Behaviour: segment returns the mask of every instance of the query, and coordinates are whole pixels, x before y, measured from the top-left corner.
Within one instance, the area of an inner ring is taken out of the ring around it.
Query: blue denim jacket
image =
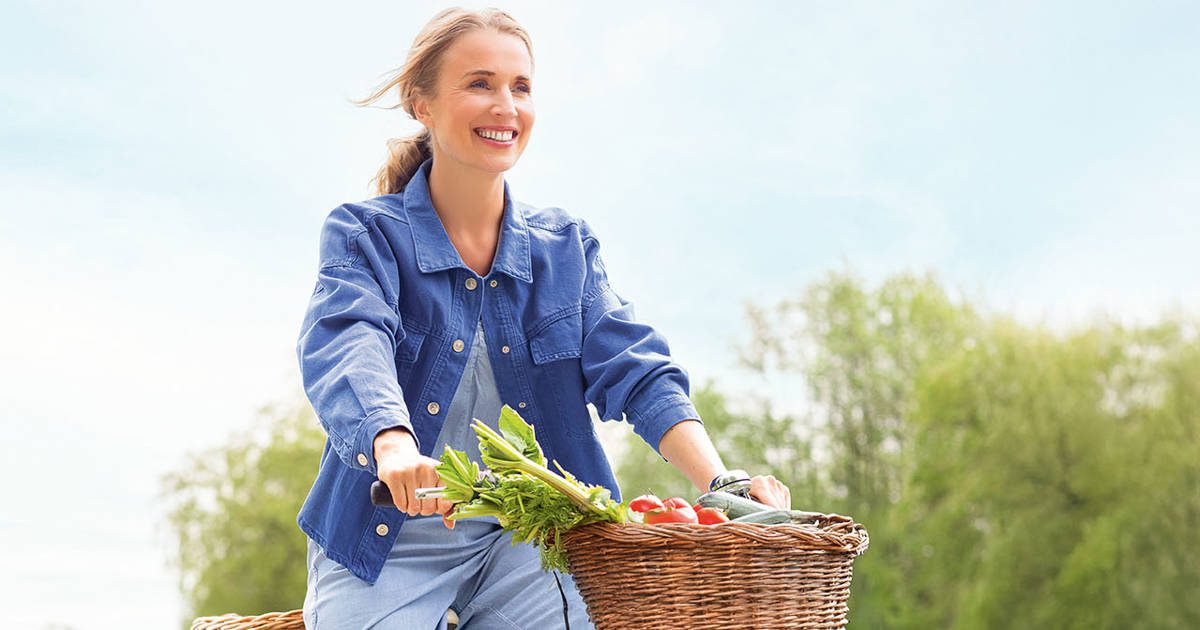
[[[462,262],[432,205],[427,182],[433,159],[425,160],[402,192],[337,207],[328,217],[321,232],[319,274],[302,326],[297,351],[306,392],[328,437],[316,480],[297,518],[302,530],[325,549],[328,556],[373,585],[407,515],[393,508],[377,508],[370,503],[369,486],[377,478],[372,443],[379,432],[398,426],[412,430],[422,455],[438,458],[431,450],[463,373],[478,321],[482,323],[501,398],[531,423],[546,454],[584,482],[606,486],[618,500],[621,494],[609,463],[595,433],[586,404],[593,403],[601,419],[620,419],[624,413],[636,433],[657,451],[661,437],[675,423],[699,417],[690,399],[687,373],[670,358],[667,340],[650,326],[634,320],[633,307],[610,287],[595,236],[586,223],[555,207],[539,209],[512,199],[505,180],[503,217],[498,247],[489,275],[481,277]]]

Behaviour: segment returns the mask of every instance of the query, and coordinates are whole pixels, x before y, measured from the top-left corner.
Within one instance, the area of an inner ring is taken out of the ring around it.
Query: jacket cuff
[[[370,415],[359,425],[356,451],[352,456],[352,468],[369,472],[377,477],[377,466],[374,456],[374,442],[377,436],[384,431],[395,428],[404,428],[411,434],[419,451],[420,445],[408,415],[391,410],[381,410]]]
[[[657,400],[647,409],[643,410],[636,406],[631,406],[628,413],[632,420],[634,431],[661,456],[664,462],[668,461],[660,452],[659,445],[664,434],[674,425],[687,420],[695,420],[703,423],[696,409],[690,399],[682,393],[673,393]]]

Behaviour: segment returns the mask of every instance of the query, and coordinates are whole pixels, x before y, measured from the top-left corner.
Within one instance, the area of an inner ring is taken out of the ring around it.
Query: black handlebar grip
[[[372,504],[379,507],[397,508],[389,488],[386,484],[381,481],[377,480],[373,482],[370,492]]]

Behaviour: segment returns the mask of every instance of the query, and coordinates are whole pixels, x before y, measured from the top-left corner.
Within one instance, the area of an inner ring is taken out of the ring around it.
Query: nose
[[[497,97],[493,105],[493,114],[499,117],[515,117],[517,113],[514,99],[510,90],[504,89],[496,91]]]

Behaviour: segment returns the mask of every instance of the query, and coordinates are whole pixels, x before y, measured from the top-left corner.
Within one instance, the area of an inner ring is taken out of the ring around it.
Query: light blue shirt
[[[478,419],[498,431],[498,420],[502,405],[496,381],[487,352],[484,330],[480,321],[477,327],[465,370],[448,410],[446,419],[440,431],[431,454],[433,458],[440,459],[446,445],[456,450],[464,451],[470,460],[480,464],[481,469],[487,468],[482,463],[476,434],[470,425],[474,419]]]

